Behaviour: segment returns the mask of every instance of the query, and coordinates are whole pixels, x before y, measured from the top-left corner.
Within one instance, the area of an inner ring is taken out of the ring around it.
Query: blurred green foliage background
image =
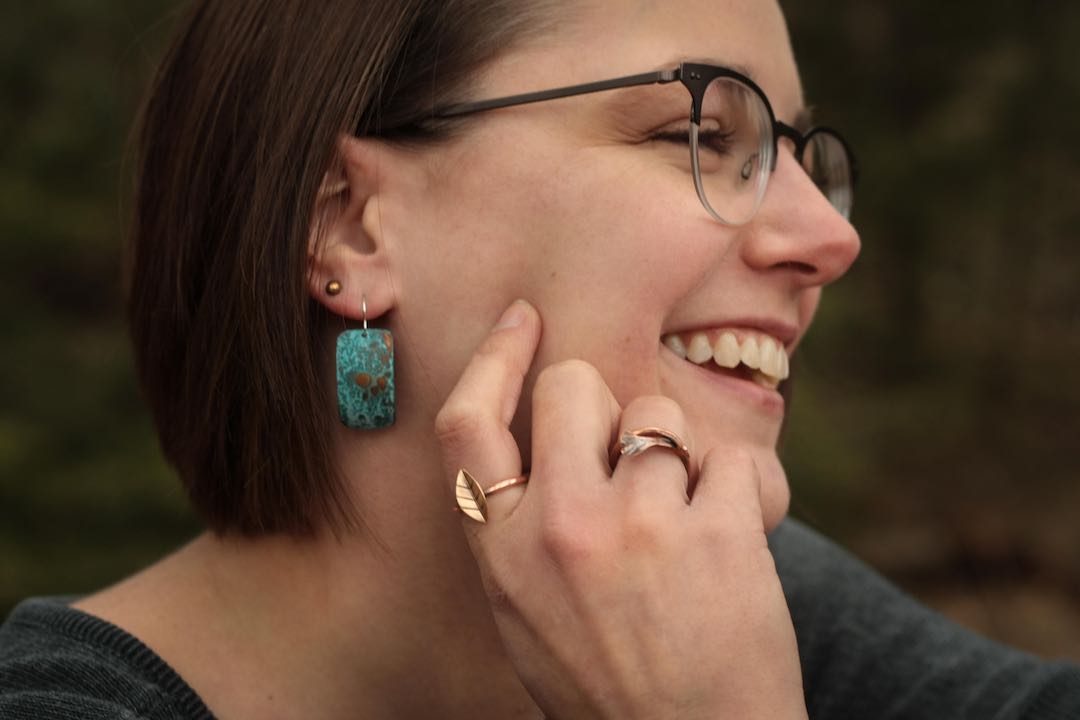
[[[1080,66],[1072,48],[1080,33],[1080,4],[1065,2],[974,2],[838,0],[825,4],[785,1],[809,100],[823,123],[839,127],[856,147],[861,169],[855,216],[865,248],[851,274],[826,293],[819,319],[798,357],[796,393],[784,447],[796,514],[839,540],[927,602],[987,634],[1046,655],[1080,656],[1080,469],[1076,456],[1080,357]],[[144,565],[199,530],[169,469],[163,464],[133,377],[121,310],[121,244],[126,206],[125,140],[139,95],[168,36],[173,3],[160,0],[58,0],[7,6],[0,11],[0,430],[0,616],[26,595],[79,593],[100,587]]]

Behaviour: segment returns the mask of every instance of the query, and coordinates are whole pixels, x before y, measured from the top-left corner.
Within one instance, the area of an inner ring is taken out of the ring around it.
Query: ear
[[[376,318],[390,310],[394,303],[387,251],[379,210],[380,172],[379,162],[386,149],[378,140],[342,136],[338,143],[338,153],[325,176],[317,197],[308,247],[308,282],[310,295],[336,315],[357,320],[363,318],[362,305],[366,301],[367,319]],[[329,294],[328,287],[334,281],[342,288],[336,295]]]

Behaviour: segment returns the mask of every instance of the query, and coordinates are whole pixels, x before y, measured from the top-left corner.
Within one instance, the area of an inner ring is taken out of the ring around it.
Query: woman
[[[167,454],[211,531],[129,580],[73,603],[34,600],[15,611],[0,636],[0,707],[14,717],[710,717],[755,717],[1070,716],[1080,692],[1076,669],[1041,664],[973,637],[918,608],[806,530],[784,522],[789,490],[775,450],[785,403],[776,388],[827,284],[844,274],[859,250],[847,217],[853,170],[839,135],[810,129],[781,11],[773,2],[442,2],[324,3],[240,1],[194,3],[154,83],[141,125],[130,312],[139,370]]]

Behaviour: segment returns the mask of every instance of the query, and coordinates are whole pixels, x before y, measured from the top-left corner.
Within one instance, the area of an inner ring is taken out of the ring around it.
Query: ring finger
[[[674,400],[663,396],[643,396],[631,401],[621,415],[618,434],[612,452],[614,483],[632,493],[646,492],[655,499],[665,499],[687,505],[696,477],[692,439],[683,410]]]

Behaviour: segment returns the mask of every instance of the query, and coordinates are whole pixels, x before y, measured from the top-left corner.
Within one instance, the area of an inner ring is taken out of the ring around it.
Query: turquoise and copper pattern
[[[336,349],[338,402],[341,421],[347,427],[357,429],[376,429],[392,425],[395,419],[395,389],[393,339],[390,331],[384,329],[347,330],[338,336]]]

